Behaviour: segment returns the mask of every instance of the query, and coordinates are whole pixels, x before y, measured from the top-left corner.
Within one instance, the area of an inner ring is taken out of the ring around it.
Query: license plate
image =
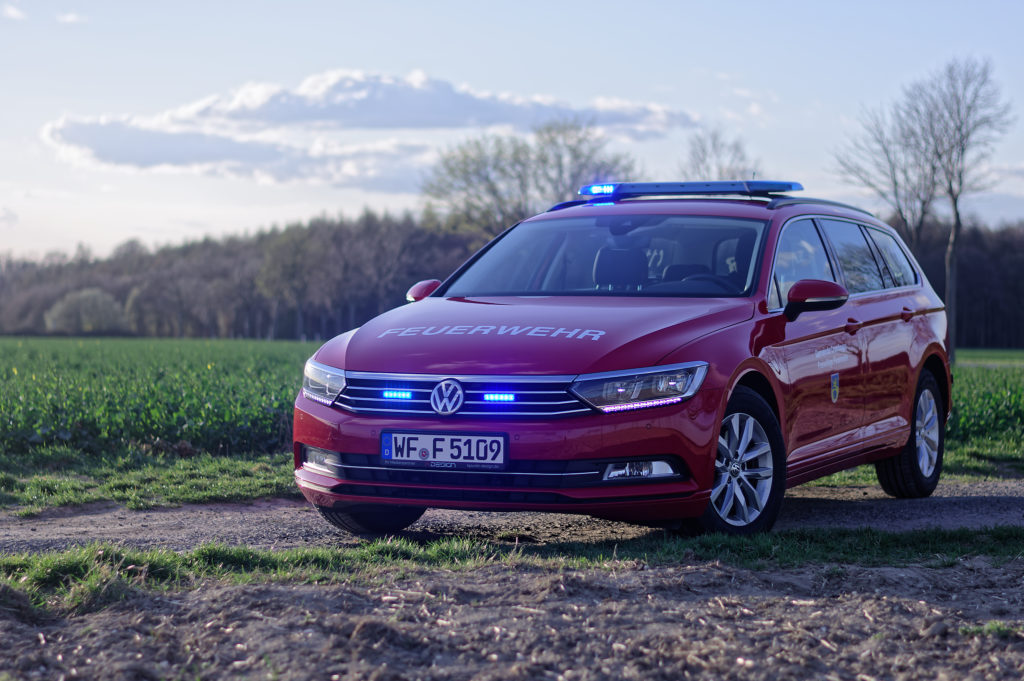
[[[489,470],[504,469],[507,458],[507,435],[497,434],[412,432],[383,432],[381,440],[381,452],[383,463],[390,465],[429,468],[443,470]]]

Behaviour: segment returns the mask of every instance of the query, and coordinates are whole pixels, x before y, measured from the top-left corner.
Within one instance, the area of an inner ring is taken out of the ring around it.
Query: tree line
[[[295,339],[331,337],[403,302],[408,285],[420,279],[442,276],[455,268],[480,241],[475,235],[448,229],[429,216],[378,214],[368,210],[355,219],[321,217],[248,236],[213,238],[150,250],[135,240],[122,244],[107,258],[94,258],[82,247],[71,257],[54,254],[39,262],[0,257],[0,334],[127,335],[181,337]]]
[[[426,278],[444,278],[486,240],[482,233],[464,230],[432,213],[393,215],[368,211],[356,218],[324,216],[251,235],[202,240],[150,250],[136,241],[125,242],[106,258],[93,257],[84,247],[72,256],[52,255],[40,262],[0,257],[0,334],[124,335],[217,338],[325,339],[355,327],[383,311],[402,304],[409,285]],[[1020,347],[1024,329],[1024,221],[997,230],[968,222],[961,236],[958,288],[962,304],[957,317],[957,333],[964,347]],[[945,290],[944,263],[949,224],[931,219],[923,225],[914,253],[937,291]]]

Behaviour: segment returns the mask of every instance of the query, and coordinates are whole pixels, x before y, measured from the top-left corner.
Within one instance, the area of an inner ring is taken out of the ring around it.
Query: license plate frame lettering
[[[409,431],[383,431],[381,435],[380,453],[383,464],[393,466],[455,471],[466,470],[502,470],[506,468],[508,459],[508,435],[503,433],[476,433]]]

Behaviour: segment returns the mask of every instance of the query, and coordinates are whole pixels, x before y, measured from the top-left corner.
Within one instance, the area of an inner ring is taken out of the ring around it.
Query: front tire
[[[751,389],[739,385],[730,397],[722,423],[718,443],[710,501],[698,524],[703,531],[739,535],[746,535],[769,531],[777,518],[785,491],[786,458],[784,443],[776,416],[764,399]]]
[[[315,507],[322,517],[334,526],[352,534],[362,536],[375,536],[402,531],[417,521],[425,513],[425,508],[400,506],[367,505],[338,510],[319,506]]]
[[[883,490],[891,496],[899,498],[921,498],[929,496],[936,489],[942,468],[945,432],[944,409],[937,381],[931,372],[924,371],[919,380],[915,395],[910,438],[902,451],[893,457],[876,462],[876,474]]]

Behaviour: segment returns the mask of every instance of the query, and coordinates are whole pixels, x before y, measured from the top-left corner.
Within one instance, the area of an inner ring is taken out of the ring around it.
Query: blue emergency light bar
[[[578,192],[580,196],[618,199],[645,196],[686,195],[731,195],[766,196],[782,192],[803,190],[803,186],[795,182],[755,180],[748,181],[678,182],[651,182],[605,183],[583,186]]]

